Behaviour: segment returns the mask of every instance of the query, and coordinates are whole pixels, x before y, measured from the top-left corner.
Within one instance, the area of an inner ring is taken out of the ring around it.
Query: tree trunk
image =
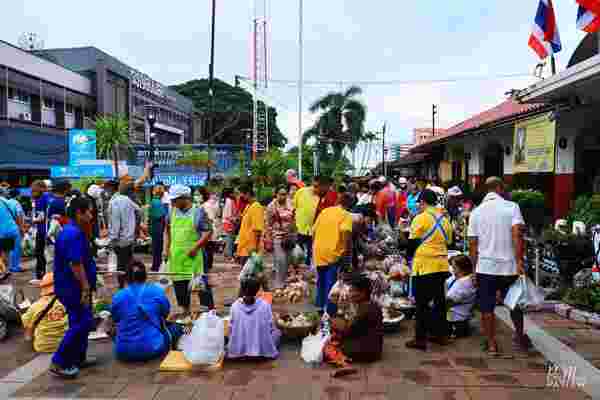
[[[113,156],[115,175],[116,179],[119,179],[119,159],[118,150],[117,146],[113,146]]]

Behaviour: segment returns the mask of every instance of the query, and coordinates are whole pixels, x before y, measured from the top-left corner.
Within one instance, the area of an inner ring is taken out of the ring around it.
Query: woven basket
[[[281,330],[283,336],[290,339],[300,339],[304,338],[309,335],[313,332],[318,328],[319,322],[315,322],[313,325],[305,327],[284,327],[280,325],[278,321],[275,322],[279,330]]]

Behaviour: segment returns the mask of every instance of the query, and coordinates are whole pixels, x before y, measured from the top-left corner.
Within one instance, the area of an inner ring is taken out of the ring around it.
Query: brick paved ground
[[[209,374],[195,373],[190,374],[157,372],[160,361],[140,364],[126,364],[116,361],[112,355],[110,342],[91,342],[90,353],[100,358],[101,362],[97,367],[83,372],[78,380],[71,382],[58,381],[45,372],[14,393],[15,398],[23,398],[170,399],[283,399],[288,400],[307,399],[441,399],[448,400],[481,399],[491,400],[500,399],[588,399],[583,393],[568,389],[555,390],[546,387],[545,359],[538,353],[529,354],[511,353],[511,331],[501,323],[499,328],[500,348],[513,355],[514,359],[489,359],[480,351],[480,336],[461,340],[448,347],[434,346],[426,353],[407,350],[403,344],[412,335],[413,321],[406,321],[399,332],[386,336],[383,361],[370,365],[359,365],[359,374],[341,379],[329,378],[331,370],[327,365],[313,370],[304,364],[299,357],[299,343],[287,342],[283,344],[280,360],[272,362],[254,363],[226,362],[223,371]],[[0,364],[0,376],[30,360],[33,355],[17,349],[21,340],[19,335],[0,345],[2,360]],[[235,285],[234,272],[220,277],[226,286]],[[223,266],[217,266],[216,272],[223,270]]]

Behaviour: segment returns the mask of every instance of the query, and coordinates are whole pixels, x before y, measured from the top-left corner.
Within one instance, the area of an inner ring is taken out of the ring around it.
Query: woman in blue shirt
[[[114,351],[118,359],[124,361],[147,361],[161,356],[166,353],[182,334],[181,329],[175,324],[166,325],[165,321],[170,311],[170,303],[162,288],[155,284],[146,282],[147,276],[144,264],[140,261],[134,260],[131,265],[128,274],[129,285],[124,289],[119,290],[113,297],[111,311],[113,320],[116,324],[117,331],[114,340]]]
[[[11,206],[8,201],[4,197],[0,195],[0,221],[3,223],[0,223],[0,281],[2,281],[9,276],[8,267],[8,257],[10,252],[15,249],[17,238],[19,235],[19,228],[17,224],[16,216],[12,210]],[[0,188],[0,190],[6,190],[8,189]]]

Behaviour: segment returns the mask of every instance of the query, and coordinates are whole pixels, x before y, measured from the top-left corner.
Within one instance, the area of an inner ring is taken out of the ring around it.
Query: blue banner
[[[71,129],[69,132],[69,165],[74,166],[81,165],[82,161],[96,160],[96,130],[87,130]]]
[[[207,181],[207,174],[206,173],[202,174],[191,175],[173,174],[175,175],[163,174],[155,175],[151,181],[146,182],[145,186],[152,186],[160,182],[167,186],[170,186],[175,184],[179,184],[196,187],[197,186],[204,186]]]
[[[108,178],[112,178],[114,174],[112,165],[81,165],[77,166],[51,166],[51,178],[74,178],[87,177]]]

